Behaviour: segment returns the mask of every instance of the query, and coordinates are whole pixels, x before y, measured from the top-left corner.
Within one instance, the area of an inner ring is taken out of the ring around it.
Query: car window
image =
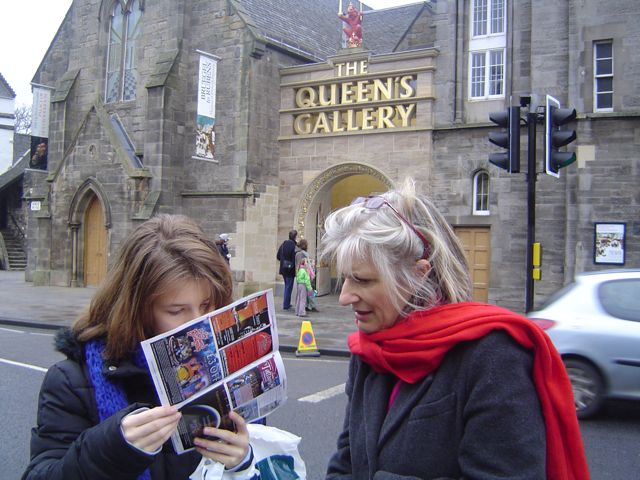
[[[625,279],[621,280],[614,280],[606,282],[600,285],[598,289],[598,295],[603,308],[607,313],[615,317],[627,320],[640,321],[640,279]]]

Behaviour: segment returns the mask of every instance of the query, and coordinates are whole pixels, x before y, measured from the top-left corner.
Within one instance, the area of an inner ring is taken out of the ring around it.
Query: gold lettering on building
[[[303,110],[319,107],[324,107],[321,112],[312,112],[306,111],[294,114],[293,128],[296,135],[323,134],[364,130],[387,129],[402,127],[410,127],[415,123],[416,103],[408,103],[407,100],[416,96],[416,75],[401,75],[374,79],[350,80],[315,86],[305,86],[297,88],[295,92],[295,108]],[[368,66],[366,60],[336,64],[336,75],[340,77],[366,73]],[[386,105],[376,106],[371,103],[380,102],[392,103],[398,101],[396,105]],[[329,110],[325,107],[336,107]]]
[[[340,77],[345,76],[364,74],[368,73],[368,60],[362,60],[358,61],[346,62],[335,64],[336,71],[336,76]]]

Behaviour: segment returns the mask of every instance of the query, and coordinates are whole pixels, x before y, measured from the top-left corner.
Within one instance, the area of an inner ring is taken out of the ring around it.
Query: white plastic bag
[[[297,448],[301,438],[289,432],[274,427],[257,424],[247,424],[254,457],[251,467],[239,472],[233,472],[225,471],[222,464],[203,458],[198,467],[190,477],[193,480],[306,480],[306,468]]]

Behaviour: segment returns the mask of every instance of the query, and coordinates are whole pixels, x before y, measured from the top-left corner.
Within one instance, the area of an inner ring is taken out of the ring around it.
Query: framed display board
[[[624,265],[625,261],[625,247],[626,223],[616,223],[596,222],[594,225],[594,264],[601,264]]]

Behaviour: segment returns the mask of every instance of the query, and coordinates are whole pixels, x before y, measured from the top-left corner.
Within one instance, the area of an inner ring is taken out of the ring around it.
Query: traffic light
[[[489,117],[491,121],[506,130],[505,131],[489,133],[489,141],[498,146],[507,149],[507,152],[489,154],[489,162],[511,173],[518,173],[520,170],[520,107],[509,107],[507,110],[491,113]]]
[[[575,130],[562,129],[561,127],[570,122],[576,118],[576,110],[572,108],[560,108],[560,102],[547,94],[545,120],[545,173],[559,178],[559,170],[575,162],[577,155],[573,152],[560,152],[558,149],[572,142],[577,138]]]

